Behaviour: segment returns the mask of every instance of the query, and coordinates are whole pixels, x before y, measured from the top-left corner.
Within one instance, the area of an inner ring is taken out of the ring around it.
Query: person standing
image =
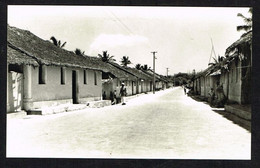
[[[118,103],[117,98],[117,91],[115,89],[113,94],[114,98],[114,104],[117,104]]]
[[[123,82],[120,89],[120,93],[122,105],[123,105],[127,104],[125,103],[126,89],[124,86],[124,84]]]

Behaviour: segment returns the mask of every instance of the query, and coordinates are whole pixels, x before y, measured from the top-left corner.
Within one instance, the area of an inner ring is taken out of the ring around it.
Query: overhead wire
[[[135,36],[137,35],[129,28],[130,27],[126,25],[120,18],[116,16],[116,14],[111,11],[105,11],[108,13],[114,17],[112,18],[115,18],[118,22],[115,23],[118,23],[119,22],[121,26],[126,30],[128,31],[126,32],[130,35]],[[148,44],[150,48],[151,49],[152,49],[150,41],[148,39]]]

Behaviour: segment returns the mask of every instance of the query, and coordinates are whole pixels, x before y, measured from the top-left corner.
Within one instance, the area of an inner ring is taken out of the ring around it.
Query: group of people
[[[219,82],[215,83],[217,84],[215,90],[213,89],[215,88],[211,88],[208,93],[209,97],[208,95],[208,101],[211,106],[218,107],[223,107],[226,102],[226,99],[227,101],[225,94],[224,96],[223,84],[220,84]],[[184,93],[185,95],[191,93],[192,93],[192,88],[191,90],[185,85],[183,85]]]
[[[223,85],[220,85],[218,81],[217,84],[216,90],[215,92],[213,88],[210,89],[210,90],[208,94],[209,94],[209,102],[211,106],[215,106],[220,107],[224,106],[225,102],[226,102],[226,98],[224,94]]]
[[[120,90],[119,95],[121,99],[122,105],[126,105],[125,101],[125,97],[127,94],[127,93],[124,83],[122,83],[121,86]],[[117,96],[117,92],[115,89],[113,93],[111,90],[110,95],[110,97],[109,97],[111,101],[112,106],[113,105],[118,103],[119,102]],[[104,100],[108,99],[106,97],[106,92],[104,91],[102,95],[103,100]]]

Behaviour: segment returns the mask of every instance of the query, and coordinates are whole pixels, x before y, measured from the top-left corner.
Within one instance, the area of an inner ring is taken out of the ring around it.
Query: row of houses
[[[7,112],[11,112],[23,110],[29,111],[46,107],[69,103],[77,104],[92,101],[102,100],[102,93],[106,93],[108,98],[109,93],[117,89],[118,95],[121,83],[124,82],[127,89],[127,95],[133,95],[148,92],[153,90],[152,79],[152,71],[147,72],[127,67],[123,67],[115,63],[103,62],[100,58],[96,57],[76,55],[75,53],[61,48],[54,45],[49,41],[40,38],[28,31],[13,27],[8,25],[7,40],[7,61],[8,65],[7,76]],[[156,90],[165,89],[167,85],[168,81],[160,75],[156,73]]]
[[[225,56],[220,61],[215,64],[210,66],[205,70],[195,75],[193,82],[192,80],[193,91],[197,94],[204,97],[210,97],[209,93],[212,87],[216,94],[218,86],[223,90],[225,98],[228,103],[247,104],[251,104],[251,80],[252,58],[252,31],[251,31],[244,34],[235,42],[226,49]]]

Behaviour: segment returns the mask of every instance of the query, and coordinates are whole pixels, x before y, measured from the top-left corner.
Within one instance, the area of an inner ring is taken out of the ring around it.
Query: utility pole
[[[170,68],[166,68],[166,73],[167,71],[166,75],[167,74],[166,76],[168,77],[168,69]]]
[[[150,53],[153,53],[153,94],[155,94],[155,62],[156,56],[155,58],[155,53],[158,53],[156,51],[154,51]]]

